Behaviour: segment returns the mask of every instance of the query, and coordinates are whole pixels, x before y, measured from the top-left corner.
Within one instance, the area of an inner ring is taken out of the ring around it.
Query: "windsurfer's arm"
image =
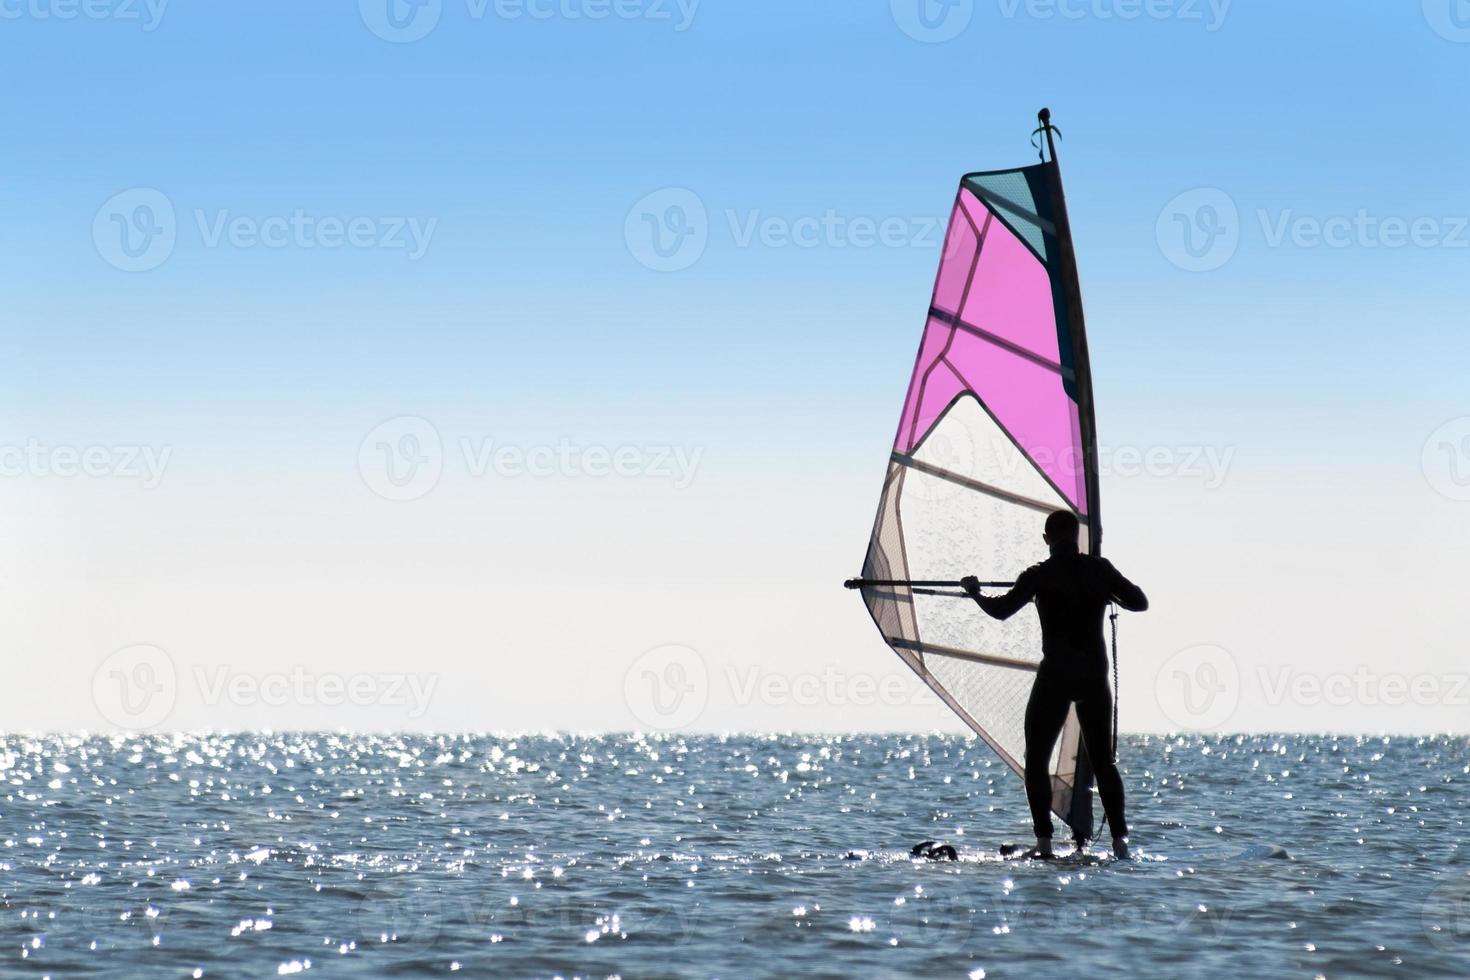
[[[984,596],[979,594],[979,587],[972,577],[964,581],[973,584],[973,588],[966,584],[966,591],[987,615],[998,620],[1004,620],[1009,618],[1028,604],[1035,598],[1034,578],[1028,572],[1021,574],[1014,586],[1010,591],[1000,596]]]
[[[1108,567],[1110,575],[1109,586],[1112,600],[1125,610],[1140,612],[1147,610],[1149,605],[1147,597],[1141,589],[1121,574],[1109,562]]]

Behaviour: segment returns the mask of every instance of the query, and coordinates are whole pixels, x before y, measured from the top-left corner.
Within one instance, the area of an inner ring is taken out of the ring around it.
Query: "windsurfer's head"
[[[1070,511],[1055,511],[1047,517],[1044,527],[1044,539],[1053,552],[1076,552],[1079,548],[1079,538],[1080,526],[1077,516]]]

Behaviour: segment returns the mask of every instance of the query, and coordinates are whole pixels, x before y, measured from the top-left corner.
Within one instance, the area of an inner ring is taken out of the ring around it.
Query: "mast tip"
[[[1049,123],[1051,116],[1049,108],[1043,107],[1038,114],[1038,119],[1044,124]]]

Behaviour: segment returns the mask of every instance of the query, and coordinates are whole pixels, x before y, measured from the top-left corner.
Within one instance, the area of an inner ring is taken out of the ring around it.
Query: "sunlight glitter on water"
[[[1129,738],[1121,745],[1139,860],[1123,863],[1097,855],[1056,866],[1001,860],[994,848],[1027,835],[1021,784],[974,739],[934,736],[529,737],[278,734],[93,738],[9,736],[0,741],[0,916],[0,965],[56,974],[380,976],[385,973],[558,976],[840,973],[1051,974],[1059,935],[1093,968],[1123,970],[1143,956],[1173,975],[1455,973],[1470,955],[1470,936],[1458,911],[1470,896],[1466,740],[1305,737]],[[907,847],[921,838],[957,843],[965,860],[952,864],[911,862]],[[1295,859],[1232,861],[1248,844],[1282,843]]]

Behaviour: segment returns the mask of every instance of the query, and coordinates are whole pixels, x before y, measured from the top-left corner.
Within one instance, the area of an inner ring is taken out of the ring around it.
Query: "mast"
[[[1101,555],[1102,530],[1096,422],[1091,373],[1078,271],[1055,142],[1058,131],[1052,124],[1050,108],[1042,108],[1037,116],[1044,136],[1047,174],[1051,187],[1059,255],[1058,275],[1062,302],[1065,308],[1072,352],[1071,379],[1064,378],[1064,384],[1070,384],[1078,407],[1083,457],[1085,490],[1088,504],[1088,552],[1094,555]],[[1079,847],[1094,834],[1092,795],[1093,772],[1085,743],[1081,743],[1078,750],[1069,824]]]
[[[1088,518],[1089,553],[1100,556],[1102,534],[1097,437],[1092,380],[1080,284],[1068,213],[1054,137],[1061,133],[1052,125],[1050,108],[1042,108],[1037,115],[1045,139],[1047,168],[1055,209],[1056,237],[1060,253],[1058,274],[1061,281],[1062,300],[1065,306],[1073,356],[1071,385],[1078,405],[1082,440],[1085,489],[1089,505]]]

